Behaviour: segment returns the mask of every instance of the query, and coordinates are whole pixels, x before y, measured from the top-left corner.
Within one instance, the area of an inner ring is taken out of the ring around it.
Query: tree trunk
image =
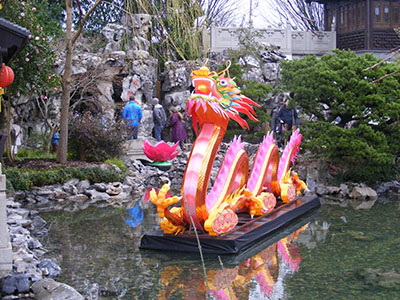
[[[57,150],[57,155],[56,160],[61,163],[65,163],[67,160],[68,136],[68,118],[70,98],[70,87],[72,68],[72,64],[73,46],[71,34],[72,32],[72,0],[66,0],[66,40],[65,38],[66,46],[66,57],[65,61],[64,70],[61,83],[62,87],[61,112],[60,119],[60,137],[59,146]]]
[[[80,26],[72,37],[72,21],[73,5],[72,0],[66,0],[66,36],[65,40],[66,44],[66,56],[63,76],[61,81],[62,89],[61,109],[60,124],[60,138],[56,160],[61,163],[65,163],[67,160],[68,138],[68,124],[69,114],[70,92],[70,88],[72,68],[72,63],[73,47],[77,39],[81,33],[88,18],[95,9],[103,0],[97,0],[85,15],[81,21]]]
[[[12,150],[12,145],[11,126],[11,122],[14,110],[13,110],[11,102],[11,96],[9,90],[7,90],[7,96],[8,100],[6,105],[5,106],[6,126],[6,132],[8,135],[6,145],[7,157],[10,162],[14,162],[15,160],[15,155],[13,151]]]

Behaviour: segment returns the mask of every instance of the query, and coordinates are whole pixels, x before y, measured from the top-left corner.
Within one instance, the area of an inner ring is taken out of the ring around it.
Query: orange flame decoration
[[[306,186],[294,173],[291,177],[290,163],[294,161],[301,142],[301,136],[298,130],[294,132],[280,160],[278,149],[274,143],[272,132],[268,133],[259,147],[252,168],[249,174],[249,160],[240,137],[235,137],[228,150],[215,179],[211,192],[207,194],[212,168],[218,150],[226,131],[230,119],[234,120],[244,129],[249,128],[248,123],[240,116],[241,112],[251,119],[257,121],[254,110],[251,106],[261,106],[243,95],[233,79],[225,76],[230,65],[220,73],[212,72],[205,66],[191,72],[194,90],[188,100],[186,108],[187,114],[192,117],[193,126],[198,135],[195,141],[186,167],[181,190],[181,207],[168,210],[169,203],[176,203],[177,198],[171,199],[165,196],[168,186],[162,188],[163,194],[154,192],[150,199],[157,207],[163,217],[159,224],[165,233],[177,234],[191,227],[193,221],[195,227],[202,231],[206,231],[211,235],[219,235],[233,230],[238,222],[237,212],[247,212],[251,215],[262,215],[269,212],[275,208],[277,196],[284,202],[292,201]]]

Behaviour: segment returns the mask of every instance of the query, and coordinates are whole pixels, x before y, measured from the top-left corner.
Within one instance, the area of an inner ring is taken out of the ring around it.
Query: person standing
[[[165,111],[161,104],[159,104],[159,99],[157,98],[153,98],[152,102],[153,108],[153,115],[154,129],[154,133],[156,141],[161,141],[161,134],[163,129],[166,124],[167,119]]]
[[[134,96],[130,96],[129,101],[129,102],[124,108],[122,112],[122,116],[123,118],[128,120],[130,129],[129,128],[128,140],[135,139],[139,138],[138,137],[138,130],[139,124],[142,118],[142,111],[141,107],[137,104],[136,104]]]
[[[295,130],[298,125],[298,115],[296,110],[294,106],[293,100],[286,98],[284,104],[280,110],[278,116],[279,122],[285,126],[285,130]]]
[[[298,115],[296,110],[294,106],[294,101],[288,97],[284,100],[284,104],[280,110],[278,115],[278,119],[280,123],[280,124],[284,126],[285,134],[284,132],[285,140],[285,144],[288,137],[289,137],[292,130],[295,130],[298,125]]]
[[[170,113],[171,117],[168,126],[172,128],[172,136],[171,138],[173,143],[179,142],[179,144],[182,151],[184,146],[184,141],[185,141],[187,137],[185,129],[182,121],[183,117],[181,113],[179,112],[177,107],[173,107],[170,109]]]
[[[53,135],[51,140],[52,148],[52,152],[55,153],[57,152],[59,142],[60,136],[59,138],[59,133],[57,130]]]

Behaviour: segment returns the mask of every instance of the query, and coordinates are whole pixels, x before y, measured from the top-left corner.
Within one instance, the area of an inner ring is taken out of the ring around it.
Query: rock
[[[66,184],[63,185],[63,190],[68,193],[71,194],[75,195],[78,194],[78,190],[75,185],[66,183]]]
[[[38,189],[37,191],[37,195],[40,196],[51,199],[53,199],[54,195],[54,191],[43,189]]]
[[[358,186],[354,187],[350,195],[351,198],[355,198],[354,199],[363,201],[368,200],[377,200],[378,198],[376,191],[371,188],[367,187],[361,187]]]
[[[118,182],[109,183],[109,184],[107,188],[106,193],[112,196],[118,195],[119,194],[123,191],[122,184],[119,182]]]
[[[177,88],[181,90],[185,90],[191,86],[190,74],[192,66],[188,65],[187,61],[174,62],[168,61],[170,62],[166,62],[166,70],[163,74],[164,81],[162,87],[162,91],[168,92]]]
[[[79,182],[79,179],[74,178],[67,181],[62,187],[62,189],[66,192],[70,194],[78,194],[78,190],[76,186]]]
[[[73,195],[66,198],[67,201],[76,202],[82,202],[87,200],[88,198],[88,196],[84,194],[76,194],[78,195]]]
[[[50,278],[54,278],[58,277],[61,273],[61,268],[50,259],[47,258],[43,260],[38,264],[38,268],[42,271],[45,276]]]
[[[340,188],[335,186],[327,186],[326,188],[327,190],[329,195],[335,196],[339,194],[340,190]]]
[[[106,191],[108,187],[106,183],[96,183],[93,185],[96,191],[100,192],[104,192]]]
[[[76,186],[78,190],[79,193],[81,194],[85,192],[90,186],[90,181],[88,180],[83,180],[79,182]]]
[[[374,205],[376,202],[376,200],[370,201],[361,201],[354,200],[356,201],[352,201],[352,203],[353,207],[357,210],[364,209],[371,209]]]
[[[69,194],[64,191],[59,189],[56,189],[54,192],[55,199],[65,199],[68,195]]]
[[[12,198],[8,198],[6,203],[6,207],[9,208],[13,208],[17,209],[21,207],[21,203],[15,202],[14,200],[16,199]]]
[[[129,198],[127,194],[123,193],[121,193],[115,196],[110,196],[110,198],[106,200],[109,204],[115,207],[122,207],[122,203],[125,201],[129,201],[130,198]]]
[[[30,278],[28,274],[8,274],[3,278],[2,283],[2,292],[8,295],[16,293],[14,292],[20,293],[24,293],[29,292],[30,284]]]
[[[315,191],[318,196],[320,196],[327,195],[329,192],[327,188],[327,187],[320,185],[316,187],[316,191]]]
[[[345,184],[340,184],[339,189],[340,189],[339,196],[343,198],[345,198],[349,196],[350,190],[349,192],[349,187]]]
[[[86,194],[90,196],[90,203],[95,203],[99,201],[105,201],[110,198],[110,195],[106,194],[108,193],[99,192],[95,190],[90,190],[86,191]]]
[[[375,287],[387,288],[389,289],[400,290],[400,274],[393,271],[387,272],[383,272],[371,268],[367,268],[360,271],[358,271],[358,275],[360,275],[364,280],[366,284]]]
[[[22,200],[26,197],[26,193],[23,191],[16,191],[13,196],[15,197],[13,198],[17,201]]]
[[[35,216],[32,221],[34,223],[32,223],[36,230],[43,229],[47,224],[47,222],[39,216]]]
[[[50,278],[46,278],[38,281],[34,283],[31,287],[35,295],[35,299],[46,300],[84,300],[84,297],[78,293],[75,289],[65,284],[57,282]]]
[[[41,196],[37,195],[35,198],[37,203],[40,205],[45,205],[49,204],[50,200],[51,199]]]
[[[30,250],[42,248],[42,244],[36,239],[29,239],[28,242],[28,247]]]

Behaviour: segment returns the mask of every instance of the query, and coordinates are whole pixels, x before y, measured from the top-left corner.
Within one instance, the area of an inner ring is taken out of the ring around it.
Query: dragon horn
[[[230,77],[229,75],[229,71],[228,71],[231,65],[231,61],[229,60],[227,60],[226,63],[226,68],[223,70],[217,73],[218,76],[223,73],[225,74],[225,72],[228,72],[228,77]]]

